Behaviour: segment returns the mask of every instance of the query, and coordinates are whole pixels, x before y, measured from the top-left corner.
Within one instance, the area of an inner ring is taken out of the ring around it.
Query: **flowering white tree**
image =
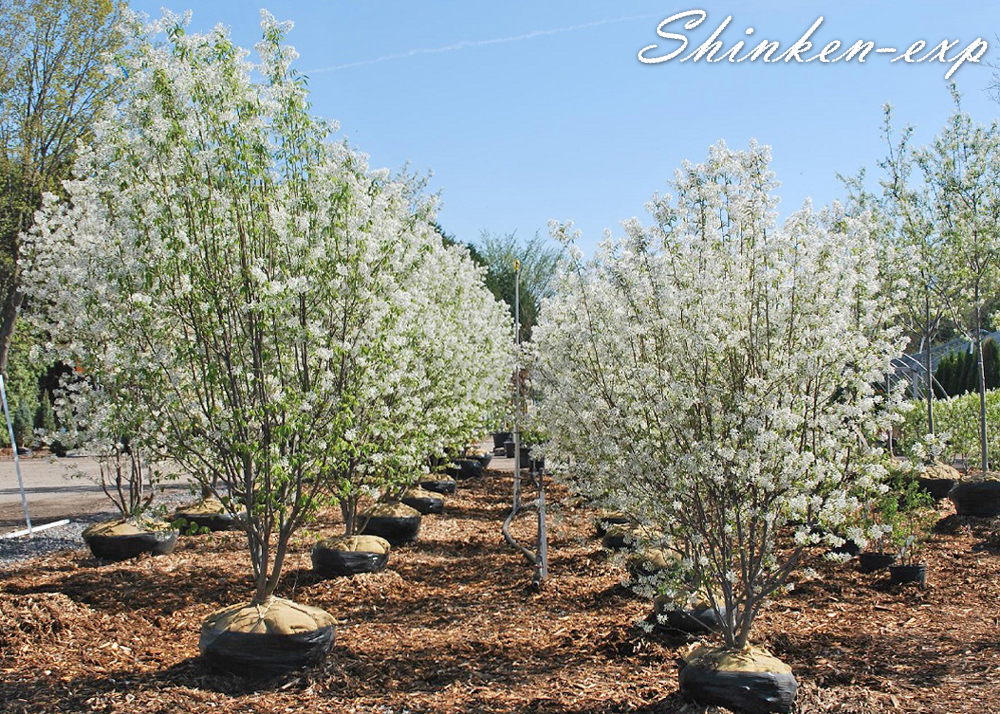
[[[656,222],[650,230],[628,221],[624,240],[603,242],[595,258],[584,264],[578,254],[557,279],[557,295],[545,303],[535,334],[539,354],[536,375],[543,392],[542,417],[552,437],[550,453],[560,458],[573,485],[602,505],[638,516],[663,530],[683,556],[687,588],[703,591],[720,617],[727,647],[745,648],[764,599],[784,584],[808,544],[817,542],[816,524],[842,530],[858,504],[857,493],[876,488],[883,474],[871,445],[889,424],[898,396],[877,391],[900,345],[890,300],[881,299],[875,248],[864,219],[847,216],[837,207],[815,214],[808,205],[778,228],[775,216],[774,179],[768,168],[769,150],[757,145],[738,153],[719,143],[702,165],[685,165],[675,176],[676,197],[656,196],[649,205]],[[795,523],[792,549],[779,549],[779,534]]]
[[[916,151],[914,161],[919,169],[919,177],[930,196],[929,211],[933,226],[943,244],[943,261],[955,286],[954,300],[960,315],[967,316],[965,327],[975,347],[979,398],[980,468],[985,473],[991,468],[988,453],[987,402],[983,344],[983,330],[987,303],[1000,287],[1000,123],[996,119],[988,125],[977,124],[960,106],[960,97],[952,87],[955,109],[944,129],[929,145]]]
[[[364,478],[411,478],[430,447],[463,430],[468,436],[490,408],[494,385],[502,384],[506,369],[500,342],[482,342],[480,354],[445,337],[460,329],[500,329],[504,317],[463,250],[445,248],[431,226],[433,204],[420,199],[416,181],[369,169],[363,156],[328,139],[331,128],[309,114],[303,79],[289,68],[295,52],[282,44],[285,27],[262,12],[263,40],[256,46],[261,61],[254,65],[221,27],[206,35],[186,34],[184,20],[167,14],[117,60],[123,79],[117,103],[96,124],[92,146],[83,148],[65,202],[48,201],[32,240],[28,284],[52,350],[99,381],[131,384],[131,391],[106,392],[140,413],[160,455],[177,461],[206,486],[224,485],[223,501],[234,511],[245,511],[257,605],[270,597],[277,585],[290,537],[324,498],[349,499]],[[444,403],[459,392],[466,398],[456,411]]]

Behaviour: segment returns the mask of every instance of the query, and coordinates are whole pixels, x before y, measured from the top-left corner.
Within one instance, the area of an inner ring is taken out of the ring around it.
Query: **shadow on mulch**
[[[51,704],[51,711],[88,711],[99,709],[100,699],[113,695],[133,695],[145,692],[153,693],[170,687],[177,687],[234,696],[301,689],[318,673],[318,668],[312,668],[262,680],[244,678],[210,669],[199,657],[189,657],[165,669],[139,672],[132,668],[113,670],[97,675],[82,675],[65,680],[61,696],[53,697],[52,682],[47,676],[20,678],[17,684],[19,697],[29,699],[34,707],[46,710],[46,705]]]
[[[24,595],[61,592],[77,602],[98,610],[117,613],[124,609],[139,611],[148,609],[161,614],[168,614],[185,608],[195,603],[222,606],[231,603],[234,592],[244,594],[252,591],[254,581],[248,576],[237,578],[221,577],[217,569],[210,567],[198,567],[178,568],[169,572],[158,570],[145,571],[87,567],[91,561],[84,559],[80,567],[57,583],[43,583],[24,585],[12,582],[5,585],[1,591],[14,595]]]
[[[885,678],[890,676],[895,680],[914,687],[931,688],[939,686],[955,673],[955,667],[947,661],[945,644],[939,638],[932,641],[917,637],[913,633],[893,634],[885,633],[873,634],[861,632],[854,636],[847,636],[843,633],[825,633],[804,637],[780,632],[771,638],[771,645],[796,662],[795,671],[797,677],[812,680],[824,686],[841,685],[856,685],[878,689]]]

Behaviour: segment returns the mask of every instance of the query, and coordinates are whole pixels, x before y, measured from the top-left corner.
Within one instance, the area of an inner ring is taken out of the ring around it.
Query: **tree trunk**
[[[14,282],[8,295],[6,294],[0,314],[0,374],[7,374],[8,357],[10,344],[14,329],[19,307],[22,301],[22,295],[17,286],[16,267]]]
[[[548,578],[547,559],[547,533],[544,470],[539,468],[537,476],[537,481],[539,493],[538,498],[537,525],[536,564],[533,584],[536,588],[540,588]]]
[[[986,396],[984,362],[981,329],[981,310],[979,290],[978,284],[975,290],[976,307],[975,312],[975,332],[974,339],[977,356],[977,371],[980,408],[979,420],[980,432],[980,446],[981,468],[984,475],[989,469],[987,442],[986,404]]]
[[[356,496],[348,496],[340,501],[341,511],[345,526],[345,535],[350,536],[355,535],[357,530],[357,504],[358,500]]]

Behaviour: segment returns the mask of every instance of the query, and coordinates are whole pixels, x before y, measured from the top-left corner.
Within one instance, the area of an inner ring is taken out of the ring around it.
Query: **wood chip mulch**
[[[622,586],[621,558],[602,551],[588,511],[573,508],[558,487],[551,494],[550,581],[540,593],[530,590],[531,568],[501,540],[500,524],[507,510],[509,475],[488,471],[485,477],[461,484],[457,495],[447,497],[444,515],[424,517],[419,542],[393,550],[387,572],[323,581],[309,571],[309,547],[316,539],[341,533],[332,513],[297,538],[279,595],[331,611],[340,621],[335,648],[323,665],[269,682],[251,682],[207,671],[197,655],[200,621],[217,608],[249,599],[250,583],[241,534],[224,533],[182,538],[173,555],[102,566],[83,549],[22,562],[0,573],[0,712],[239,712],[504,713],[722,712],[693,704],[677,693],[676,660],[685,641],[671,634],[646,634],[636,623],[648,615],[651,604]],[[797,712],[976,712],[1000,712],[1000,556],[983,528],[961,527],[933,535],[927,551],[928,586],[889,586],[887,575],[861,575],[854,563],[834,564],[812,553],[808,563],[822,577],[800,581],[762,614],[754,638],[792,666],[800,683]],[[527,541],[535,526],[529,516],[515,524],[514,532]]]

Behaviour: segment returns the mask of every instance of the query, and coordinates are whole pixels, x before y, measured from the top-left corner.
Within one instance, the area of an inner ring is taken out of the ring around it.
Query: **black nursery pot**
[[[134,558],[147,553],[155,556],[172,554],[177,541],[178,532],[173,530],[162,530],[123,535],[96,535],[85,537],[85,541],[95,557],[102,560],[119,561]]]
[[[520,452],[520,467],[532,470],[539,470],[544,468],[544,459],[532,459],[530,455],[531,447],[521,447]]]
[[[514,445],[514,441],[509,438],[504,442],[503,447],[505,451],[505,458],[513,458],[515,453]]]
[[[503,448],[506,441],[511,440],[511,433],[507,431],[502,432],[497,432],[492,435],[493,440],[494,448],[495,449]]]
[[[894,565],[889,567],[890,573],[890,580],[892,584],[902,584],[915,582],[921,585],[926,585],[926,564],[910,564],[908,565]]]

